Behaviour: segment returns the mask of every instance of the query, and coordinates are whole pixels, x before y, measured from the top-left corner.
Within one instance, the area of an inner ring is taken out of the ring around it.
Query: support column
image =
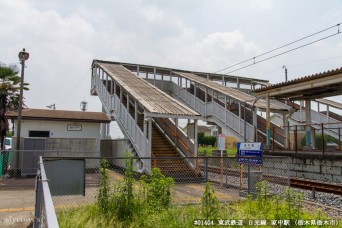
[[[300,101],[300,111],[299,109],[300,113],[300,122],[304,121],[303,120],[302,117],[302,113],[303,101]]]
[[[289,149],[289,129],[290,131],[289,126],[289,121],[288,121],[290,116],[290,112],[289,114],[285,114],[284,112],[283,117],[283,123],[285,135],[284,147],[285,149]]]
[[[311,130],[311,101],[309,100],[305,100],[305,110],[306,126],[306,146],[310,148],[311,148]]]
[[[126,108],[128,113],[129,113],[129,94],[128,93],[126,94],[127,100]]]
[[[225,84],[224,76],[222,76],[222,83],[223,87],[225,85],[224,82]]]
[[[227,121],[227,97],[226,95],[224,100],[225,104],[224,107],[225,105],[225,121],[224,122],[226,125]]]
[[[139,66],[137,66],[137,74],[138,78],[139,76],[140,71]]]
[[[239,78],[237,78],[237,88],[240,88],[240,85]]]
[[[106,137],[107,130],[107,126],[106,125],[108,124],[104,123],[101,123],[101,139],[105,139]],[[104,106],[102,104],[102,112],[105,113],[106,113]]]
[[[174,119],[175,127],[175,142],[174,142],[177,147],[178,143],[178,139],[177,136],[178,138],[177,133],[178,123],[178,119],[176,118]]]
[[[154,68],[154,86],[156,83],[156,68]]]
[[[271,134],[270,125],[271,127],[270,122],[270,103],[269,94],[267,94],[266,97],[266,145],[269,150],[270,148],[270,136]]]
[[[254,142],[257,142],[256,134],[257,130],[257,112],[255,107],[253,107],[253,125],[254,129],[253,136]]]
[[[207,108],[208,94],[208,89],[209,88],[205,87],[205,116],[207,116]]]
[[[197,157],[198,153],[198,130],[197,123],[197,119],[194,119],[194,156]]]
[[[194,103],[194,108],[196,111],[196,84],[194,81],[194,98],[195,96]]]
[[[239,115],[239,132],[241,135],[241,104],[239,101],[238,105]]]
[[[152,155],[152,119],[150,116],[148,119],[148,137],[149,145],[147,153],[147,156],[151,157]]]
[[[329,121],[329,106],[327,104],[327,109],[326,120],[327,124]]]
[[[138,124],[138,111],[137,102],[135,99],[134,103],[134,107],[135,107],[134,111],[134,115],[135,123]]]

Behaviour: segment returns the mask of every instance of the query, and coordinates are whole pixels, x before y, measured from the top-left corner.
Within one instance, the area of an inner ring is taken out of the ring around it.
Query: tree
[[[18,109],[19,104],[19,100],[20,84],[21,79],[14,67],[1,66],[0,67],[0,138],[1,150],[3,150],[5,146],[4,144],[4,140],[6,136],[8,129],[8,121],[5,115],[8,109]],[[28,90],[27,86],[30,84],[24,82],[24,90]]]

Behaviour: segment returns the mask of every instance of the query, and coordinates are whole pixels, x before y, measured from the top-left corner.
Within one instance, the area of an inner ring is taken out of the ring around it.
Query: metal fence
[[[305,124],[290,126],[285,126],[285,132],[289,132],[286,137],[286,133],[283,134],[284,141],[285,145],[281,150],[293,151],[295,152],[308,151],[316,152],[322,154],[328,154],[341,153],[342,149],[342,122],[336,123],[330,123],[306,125]],[[271,142],[272,146],[272,150],[276,151],[280,149],[279,145],[275,141],[273,136]],[[277,130],[271,129],[272,135]]]
[[[211,182],[217,197],[220,203],[228,203],[239,197],[257,193],[256,184],[264,180],[269,182],[269,190],[271,194],[282,194],[285,189],[290,184],[289,177],[289,157],[264,157],[262,166],[253,164],[247,160],[247,164],[241,164],[237,162],[237,158],[229,157],[200,157],[196,158],[190,157],[177,158],[173,157],[153,158],[139,158],[135,157],[129,161],[136,171],[141,162],[150,162],[166,176],[174,179],[175,183],[171,189],[172,204],[177,205],[196,204],[200,204],[205,187],[205,182]],[[76,207],[87,204],[96,202],[96,197],[100,183],[100,165],[99,167],[90,169],[85,169],[85,189],[84,194],[76,195],[65,195],[53,196],[53,201],[57,211],[68,208]],[[107,170],[109,179],[110,186],[114,186],[125,178],[125,158],[106,158],[109,162],[109,166]],[[145,174],[134,171],[135,186],[136,194],[139,195],[139,179]],[[85,158],[86,163],[100,164],[100,158]],[[72,158],[57,158],[67,160]],[[47,159],[57,159],[51,157]]]
[[[45,156],[62,157],[99,157],[99,153],[95,152],[63,151],[62,150],[56,151],[49,151],[33,150],[17,151],[14,150],[10,151],[1,151],[0,156],[0,190],[15,189],[35,189],[35,179],[39,165],[39,156],[47,157]],[[98,168],[99,164],[93,164],[92,165],[90,161],[88,165],[91,165]]]
[[[137,195],[139,194],[139,179],[145,174],[141,168],[141,163],[150,163],[151,167],[160,169],[161,173],[168,177],[172,177],[175,183],[171,188],[171,202],[175,205],[200,204],[202,196],[205,190],[205,183],[210,182],[220,203],[228,203],[248,194],[257,194],[256,184],[264,180],[268,180],[269,194],[282,194],[285,189],[290,183],[290,159],[287,157],[273,156],[264,156],[262,165],[253,164],[252,158],[246,158],[244,162],[238,162],[237,157],[219,156],[202,156],[200,157],[147,157],[149,158],[134,157],[130,159],[120,158],[106,158],[109,164],[107,169],[109,184],[111,188],[124,180],[127,162],[134,168],[134,190]],[[45,206],[48,202],[50,208],[52,203],[46,201],[44,187],[48,188],[47,184],[54,180],[47,171],[45,178],[42,174],[44,166],[39,160],[39,156],[43,155],[43,162],[54,160],[62,161],[79,160],[84,160],[84,168],[82,169],[84,181],[84,192],[81,194],[53,194],[52,199],[56,212],[84,205],[95,203],[101,181],[100,166],[102,158],[85,156],[81,154],[75,154],[72,152],[51,151],[45,152],[29,151],[9,152],[5,171],[0,179],[0,191],[15,188],[30,188],[34,189],[36,183],[37,195],[37,203],[42,206],[36,210],[38,221],[44,227],[49,219],[46,214],[46,208]],[[25,175],[21,168],[28,166],[32,169],[40,170],[39,175]],[[66,166],[54,170],[54,172],[69,170],[70,167]],[[28,160],[22,160],[24,154],[31,158]],[[50,184],[50,190],[53,190]]]

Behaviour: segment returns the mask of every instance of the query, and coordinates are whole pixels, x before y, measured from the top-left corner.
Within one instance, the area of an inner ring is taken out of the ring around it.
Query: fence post
[[[40,171],[39,168],[37,172],[36,183],[36,187],[35,185],[36,190],[36,194],[35,199],[36,197],[35,204],[35,213],[34,224],[34,228],[36,228],[40,227],[41,211],[41,197],[42,193],[41,188],[41,180]]]
[[[324,140],[325,142],[324,137],[324,127],[322,122],[321,124],[322,138],[322,153],[324,156],[325,150],[325,143]]]
[[[295,145],[295,151],[297,154],[297,148],[298,150],[297,145],[297,127],[299,126],[295,125],[295,131],[294,129],[295,133],[294,137]]]
[[[206,149],[204,152],[205,160],[205,182],[208,182],[208,158],[206,153]]]
[[[250,160],[248,157],[248,187],[247,185],[248,189],[248,196],[250,193],[250,183],[251,185],[250,180],[251,182],[250,177]]]

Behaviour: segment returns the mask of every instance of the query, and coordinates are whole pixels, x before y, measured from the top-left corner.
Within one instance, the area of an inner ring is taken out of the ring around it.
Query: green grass
[[[128,220],[124,221],[118,219],[112,214],[110,212],[104,213],[99,210],[96,205],[89,205],[78,208],[61,211],[57,213],[60,227],[134,227],[194,227],[194,220],[205,219],[201,211],[198,206],[176,206],[160,211],[154,211],[149,208],[148,210],[143,208],[142,209],[139,214]],[[220,205],[219,211],[215,218],[219,219],[214,221],[216,225],[220,219],[227,220],[244,220],[244,226],[238,226],[241,227],[253,227],[247,225],[248,220],[250,219],[254,220],[259,219],[267,220],[269,225],[271,220],[290,219],[289,216],[298,216],[297,219],[308,220],[322,220],[329,219],[328,217],[319,212],[313,212],[301,211],[296,214],[295,208],[289,213],[288,208],[288,204],[285,199],[277,199],[273,198],[266,202],[260,203],[259,199],[253,200],[249,199],[231,204],[224,205]],[[271,225],[262,227],[276,227]],[[318,227],[327,227],[329,226],[316,226]]]
[[[212,152],[213,150],[217,150],[217,147],[211,147],[207,146],[209,147],[199,147],[198,150],[198,154],[199,156],[203,156],[204,155],[204,151],[206,151],[207,156],[212,156]],[[229,157],[233,157],[235,156],[237,152],[237,148],[229,148],[228,150],[227,148],[228,155]]]

